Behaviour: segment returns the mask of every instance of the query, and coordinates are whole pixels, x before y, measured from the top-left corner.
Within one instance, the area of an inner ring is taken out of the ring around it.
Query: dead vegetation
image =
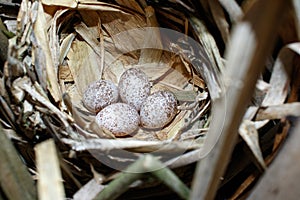
[[[298,1],[246,0],[237,2],[232,0],[170,1],[119,0],[111,1],[34,1],[24,0],[19,4],[0,0],[3,10],[0,36],[2,52],[0,57],[3,62],[0,73],[0,116],[1,128],[0,166],[1,184],[0,197],[11,199],[62,199],[66,198],[83,199],[128,199],[162,197],[170,197],[188,199],[243,199],[248,196],[259,178],[276,156],[300,113],[299,93],[300,83],[299,75],[300,33],[300,7]],[[94,122],[94,116],[82,105],[82,92],[89,83],[102,78],[117,83],[122,73],[130,67],[136,67],[146,73],[152,84],[152,91],[167,90],[174,93],[180,105],[175,119],[161,130],[152,130],[141,128],[131,137],[117,138],[106,130],[100,130]],[[267,190],[257,190],[262,197]]]

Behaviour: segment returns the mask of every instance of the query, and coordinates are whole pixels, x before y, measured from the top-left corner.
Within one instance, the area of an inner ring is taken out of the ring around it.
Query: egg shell
[[[99,80],[90,84],[85,90],[83,96],[83,103],[86,108],[90,111],[96,113],[98,112],[107,106],[118,101],[119,94],[117,86],[112,82],[108,80]]]
[[[130,68],[123,73],[120,78],[118,88],[119,86],[119,93],[122,101],[134,107],[135,107],[135,109],[139,111],[141,106],[141,105],[149,95],[150,93],[151,85],[147,76],[142,70],[135,68]]]
[[[132,133],[136,130],[137,130],[140,120],[138,112],[131,106],[127,104],[123,103],[116,103],[110,105],[106,107],[102,110],[96,115],[96,122],[100,127],[110,131],[110,132],[116,136],[123,136],[128,135]]]
[[[156,129],[157,128],[161,128],[170,123],[175,116],[177,112],[177,100],[174,94],[170,92],[166,91],[157,91],[150,95],[141,106],[140,115],[141,125],[146,128]]]

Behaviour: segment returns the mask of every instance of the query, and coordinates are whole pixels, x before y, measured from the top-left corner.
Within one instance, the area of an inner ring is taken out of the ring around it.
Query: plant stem
[[[174,191],[181,197],[185,199],[189,199],[188,198],[190,191],[188,187],[169,169],[156,158],[150,155],[145,155],[138,160],[132,164],[114,180],[107,185],[96,197],[97,200],[115,199],[123,193],[128,190],[129,186],[134,182],[142,177],[146,173],[150,173],[163,182]]]

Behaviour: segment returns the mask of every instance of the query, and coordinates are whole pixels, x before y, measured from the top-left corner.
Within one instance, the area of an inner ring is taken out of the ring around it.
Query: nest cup
[[[152,153],[162,156],[162,160],[166,162],[181,156],[185,152],[201,148],[209,124],[210,116],[211,96],[216,97],[220,88],[214,67],[200,44],[195,40],[180,32],[165,28],[159,28],[155,15],[154,9],[150,7],[136,11],[119,6],[103,3],[79,3],[76,9],[63,7],[49,6],[34,3],[29,9],[38,13],[34,20],[32,36],[36,39],[31,43],[34,62],[32,78],[25,72],[23,78],[17,78],[20,83],[25,83],[34,88],[34,83],[40,88],[49,104],[56,107],[53,117],[43,112],[49,119],[48,123],[56,130],[55,134],[60,142],[76,151],[88,151],[101,162],[114,169],[123,170],[138,157],[136,153]],[[178,111],[174,119],[167,125],[158,129],[147,129],[140,127],[131,137],[117,138],[106,130],[100,129],[95,122],[95,114],[88,111],[82,103],[83,92],[89,84],[100,79],[109,80],[118,85],[121,74],[129,68],[138,68],[146,74],[152,84],[151,93],[158,91],[171,91],[176,97],[179,104]],[[37,131],[43,131],[47,125],[41,117],[39,123],[31,127]],[[20,25],[21,30],[26,31],[24,20]],[[26,21],[27,13],[21,13],[21,18]],[[108,159],[110,153],[115,155]],[[25,123],[33,124],[30,120]],[[212,91],[210,96],[208,88]],[[177,163],[177,167],[183,165]],[[48,110],[52,115],[53,111]],[[48,134],[43,134],[46,138]],[[27,99],[19,99],[23,101]]]
[[[22,131],[27,138],[34,143],[38,143],[50,137],[55,137],[61,150],[73,150],[78,153],[88,151],[102,163],[113,169],[123,170],[138,158],[137,153],[153,153],[162,157],[162,161],[172,163],[171,159],[175,159],[188,151],[200,150],[209,124],[211,102],[208,87],[213,91],[215,97],[220,89],[217,82],[216,71],[202,47],[197,41],[182,33],[171,29],[160,28],[155,15],[154,9],[150,6],[143,8],[137,4],[129,9],[124,6],[97,2],[69,5],[58,3],[49,5],[36,2],[23,1],[20,7],[18,29],[19,35],[11,45],[11,50],[18,47],[23,60],[21,66],[10,66],[16,70],[11,70],[7,78],[13,89],[10,101],[17,114],[16,128]],[[118,85],[121,74],[129,68],[138,68],[146,74],[152,84],[151,93],[158,91],[170,91],[175,95],[178,101],[179,108],[175,118],[167,125],[159,129],[152,130],[140,127],[132,136],[124,138],[118,138],[104,130],[100,130],[95,121],[95,114],[90,112],[83,106],[82,98],[85,88],[91,83],[97,80],[109,80]],[[188,163],[182,163],[175,166],[179,167]],[[203,62],[208,67],[203,70]],[[205,74],[203,78],[199,72]]]
[[[7,96],[7,102],[11,102],[16,120],[15,126],[16,130],[20,130],[29,141],[34,144],[52,137],[56,138],[60,150],[73,150],[78,153],[88,151],[97,159],[113,169],[123,170],[130,163],[134,162],[138,157],[136,153],[153,153],[162,156],[162,161],[167,162],[183,154],[187,151],[197,150],[202,147],[203,140],[209,124],[211,102],[208,87],[212,90],[215,97],[219,90],[215,70],[201,45],[195,40],[180,32],[165,28],[160,28],[155,15],[154,9],[150,6],[143,8],[136,3],[132,8],[99,2],[72,4],[59,3],[53,4],[23,1],[18,15],[18,35],[15,40],[11,41],[10,50],[11,54],[18,48],[17,55],[12,55],[23,59],[18,66],[8,62],[7,69],[7,85],[12,87],[11,96]],[[90,112],[83,106],[82,99],[85,88],[91,83],[97,80],[109,80],[118,85],[121,74],[129,68],[138,68],[146,74],[152,84],[151,93],[158,91],[170,91],[175,95],[178,101],[179,108],[175,118],[167,125],[159,129],[152,130],[140,127],[132,136],[124,138],[118,138],[104,130],[100,130],[95,121],[95,114]],[[202,70],[204,62],[208,66],[207,69]],[[175,166],[182,166],[188,163],[182,163]]]
[[[203,136],[208,127],[209,121],[210,97],[204,80],[195,70],[187,55],[184,55],[178,43],[186,37],[184,34],[168,29],[155,27],[157,24],[153,18],[150,25],[145,22],[148,20],[138,13],[123,13],[118,15],[111,21],[106,19],[107,13],[104,12],[94,11],[101,20],[102,25],[105,29],[100,28],[100,35],[80,35],[74,38],[67,62],[70,69],[70,63],[75,65],[76,72],[77,76],[74,80],[74,84],[66,88],[66,92],[69,96],[73,107],[72,114],[81,119],[77,131],[84,136],[81,145],[85,148],[103,163],[115,169],[124,170],[128,164],[134,161],[138,158],[132,153],[154,153],[159,154],[164,153],[163,160],[166,161],[181,155],[187,150],[197,149],[201,147]],[[161,128],[153,130],[141,127],[129,137],[125,138],[115,138],[113,134],[106,130],[100,130],[94,122],[95,114],[88,113],[82,105],[82,94],[87,85],[96,80],[102,79],[111,81],[118,85],[122,73],[130,68],[137,68],[143,71],[147,76],[152,84],[151,93],[158,91],[171,91],[177,98],[181,107],[175,118],[167,125]],[[98,153],[105,149],[102,144],[95,141],[96,150],[92,147],[85,147],[86,143],[86,138],[113,138],[119,141],[112,141],[112,147],[105,147],[114,152],[115,159],[107,159],[108,156]],[[89,45],[90,51],[89,52],[95,56],[81,56],[86,54],[86,50],[76,47],[77,42]],[[93,37],[94,41],[101,41],[95,47],[101,54],[97,54],[93,46],[88,44],[89,39],[86,37]],[[197,49],[202,50],[200,45],[194,40],[190,39],[185,41]],[[84,20],[77,26],[89,30],[91,27],[84,25]],[[91,59],[97,61],[88,65],[81,64]],[[86,12],[79,10],[78,14],[81,18],[86,15],[79,13]],[[171,147],[169,141],[176,141],[175,146]],[[124,26],[124,21],[129,24],[134,24],[134,26]],[[110,30],[113,26],[118,26],[117,30]],[[198,143],[190,143],[198,138]],[[83,58],[78,64],[78,57]],[[95,24],[93,28],[97,27],[99,30],[99,26]],[[203,128],[203,132],[196,131]],[[66,142],[71,144],[72,140]],[[86,73],[86,71],[91,71],[91,73]],[[71,49],[75,46],[76,49]]]
[[[97,2],[88,2],[73,3],[61,2],[51,3],[47,1],[39,2],[32,2],[24,0],[21,5],[18,20],[18,36],[10,43],[10,57],[23,58],[18,64],[8,62],[5,69],[6,87],[12,87],[11,92],[5,97],[12,110],[10,114],[4,113],[4,119],[27,141],[29,146],[20,145],[21,153],[29,167],[35,167],[32,160],[33,146],[49,138],[54,138],[60,152],[64,152],[63,157],[71,163],[69,167],[72,173],[84,183],[91,179],[90,165],[107,178],[117,170],[125,170],[127,166],[137,160],[140,154],[150,153],[159,157],[161,161],[171,168],[180,168],[176,173],[186,181],[190,182],[194,165],[189,165],[199,159],[198,155],[205,140],[205,136],[210,124],[211,102],[219,97],[222,89],[222,82],[218,76],[222,61],[213,56],[192,36],[196,30],[188,24],[183,23],[178,27],[169,24],[167,14],[161,14],[165,28],[161,28],[156,17],[155,11],[151,6],[143,7],[137,3],[128,4],[119,2],[121,5]],[[125,137],[116,137],[108,131],[100,129],[95,122],[95,114],[88,111],[82,103],[83,92],[88,85],[97,80],[109,80],[118,85],[121,74],[129,68],[138,68],[146,74],[152,84],[151,93],[158,91],[170,91],[175,95],[178,101],[178,111],[174,119],[167,125],[159,129],[152,130],[141,127],[132,135]],[[74,177],[64,175],[66,180],[65,187],[73,195],[72,182]],[[30,149],[25,154],[22,148]],[[185,16],[179,12],[177,17]],[[78,172],[77,168],[81,168],[82,172]]]

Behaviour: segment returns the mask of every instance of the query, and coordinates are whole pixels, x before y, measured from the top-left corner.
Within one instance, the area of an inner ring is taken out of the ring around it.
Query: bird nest
[[[221,57],[217,46],[202,20],[192,16],[188,22],[183,12],[177,11],[173,13],[168,9],[161,8],[156,10],[152,7],[133,1],[120,1],[116,4],[99,2],[51,1],[34,2],[23,0],[18,17],[17,34],[10,42],[8,61],[5,66],[1,85],[2,121],[9,132],[10,137],[18,141],[18,147],[28,167],[35,171],[34,163],[32,157],[34,145],[50,138],[54,139],[68,169],[65,168],[65,185],[71,195],[75,192],[71,185],[79,186],[100,173],[105,183],[114,178],[115,169],[122,170],[135,161],[142,155],[149,153],[158,157],[161,162],[172,168],[182,167],[197,161],[211,121],[211,103],[219,98],[222,91],[222,82],[219,77],[222,70],[224,61]],[[151,84],[151,92],[160,91],[171,91],[178,101],[178,111],[172,121],[160,129],[147,129],[140,126],[133,135],[118,137],[111,133],[100,128],[95,121],[95,114],[90,112],[81,102],[85,88],[91,83],[97,80],[109,80],[117,85],[123,72],[130,68],[138,68],[146,74]],[[252,150],[261,166],[265,167],[259,148],[247,135],[250,128],[257,129],[265,126],[270,119],[279,118],[271,114],[273,110],[263,109],[259,110],[259,106],[251,106],[245,118],[254,121],[246,121],[241,128],[240,133]],[[261,80],[257,85],[257,93],[254,99],[256,104],[267,106],[274,104],[273,100],[274,91],[279,88],[278,83],[273,91],[272,77],[269,84]],[[281,105],[286,96],[286,92],[276,103]],[[285,81],[281,89],[285,91]]]
[[[99,152],[108,152],[120,149],[137,152],[182,152],[200,148],[204,137],[209,125],[210,118],[211,96],[208,87],[216,98],[220,89],[215,70],[204,50],[196,41],[189,38],[184,34],[164,28],[159,28],[153,8],[149,7],[139,12],[135,12],[124,7],[105,3],[79,3],[74,10],[70,4],[66,7],[44,6],[35,2],[31,5],[24,2],[21,8],[18,27],[20,32],[20,37],[16,38],[15,47],[19,55],[25,58],[13,66],[9,64],[14,70],[9,70],[9,79],[11,86],[11,101],[18,111],[15,116],[17,125],[29,139],[55,137],[61,142],[69,146],[76,151],[92,150]],[[160,91],[169,91],[174,94],[178,102],[178,111],[174,119],[164,127],[157,129],[148,129],[141,127],[133,135],[121,138],[101,129],[95,122],[95,113],[90,112],[82,103],[83,94],[88,85],[97,80],[111,80],[116,86],[123,72],[130,68],[138,68],[146,74],[151,84],[151,92]],[[188,49],[184,46],[190,42],[193,46]],[[121,158],[116,158],[120,167]],[[24,46],[21,53],[20,45]]]

